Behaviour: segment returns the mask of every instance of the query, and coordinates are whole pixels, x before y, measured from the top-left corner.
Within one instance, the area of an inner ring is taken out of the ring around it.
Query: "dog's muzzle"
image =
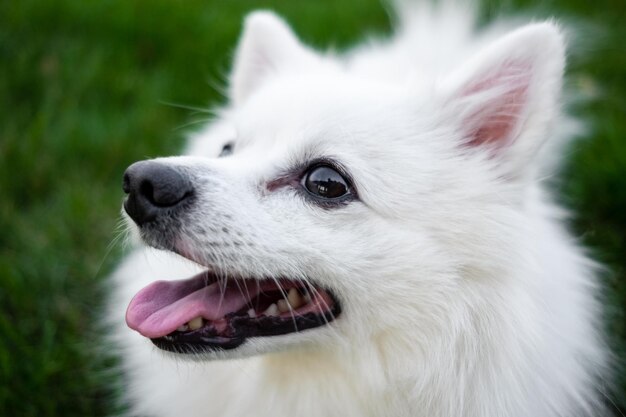
[[[171,215],[173,209],[177,209],[190,199],[194,191],[192,183],[185,174],[178,169],[157,161],[149,160],[134,163],[125,170],[123,181],[123,189],[127,196],[124,202],[124,209],[135,222],[139,226],[155,220],[160,216]]]

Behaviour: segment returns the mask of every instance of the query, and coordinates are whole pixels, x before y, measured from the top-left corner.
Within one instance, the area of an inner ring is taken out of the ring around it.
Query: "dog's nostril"
[[[122,186],[124,193],[129,194],[131,190],[130,185],[130,180],[129,176],[127,172],[126,171],[123,177],[123,182]]]
[[[182,176],[179,178],[174,178],[170,177],[164,178],[160,177],[155,179],[146,180],[141,183],[139,190],[142,196],[146,198],[150,203],[158,207],[170,207],[174,206],[191,195],[191,188],[186,180]]]
[[[147,199],[150,203],[158,205],[162,205],[158,203],[157,203],[154,198],[154,188],[150,180],[145,180],[141,182],[139,189],[139,193]]]

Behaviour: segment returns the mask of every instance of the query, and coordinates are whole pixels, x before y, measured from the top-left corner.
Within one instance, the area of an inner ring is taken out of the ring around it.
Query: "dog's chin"
[[[126,320],[128,326],[150,340],[158,348],[177,356],[189,356],[195,359],[208,360],[243,357],[271,352],[311,341],[310,333],[317,333],[331,324],[341,313],[341,307],[337,298],[331,291],[316,284],[314,279],[303,279],[284,277],[245,276],[228,274],[217,270],[212,265],[200,265],[205,271],[187,279],[172,281],[155,281],[137,293],[128,306]],[[197,259],[180,249],[180,245],[163,245],[163,241],[153,242],[142,233],[143,241],[159,249],[167,249],[197,264]]]

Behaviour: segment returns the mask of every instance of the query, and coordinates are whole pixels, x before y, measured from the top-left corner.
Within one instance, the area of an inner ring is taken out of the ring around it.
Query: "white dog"
[[[559,149],[542,145],[564,135],[559,103],[565,56],[563,32],[555,22],[534,23],[510,31],[501,24],[476,33],[469,10],[443,6],[403,9],[395,36],[389,42],[371,42],[344,55],[321,54],[301,44],[285,22],[268,11],[248,15],[231,74],[229,103],[213,124],[192,139],[188,155],[134,163],[125,173],[125,209],[142,241],[152,248],[136,249],[115,273],[116,294],[112,303],[116,343],[122,348],[132,413],[153,416],[314,416],[532,417],[602,415],[597,385],[607,362],[601,336],[593,264],[563,228],[561,213],[542,189],[545,162]]]

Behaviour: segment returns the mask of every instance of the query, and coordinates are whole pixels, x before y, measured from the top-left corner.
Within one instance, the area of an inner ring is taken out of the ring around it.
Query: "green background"
[[[368,33],[388,33],[389,23],[383,6],[376,1],[348,0],[273,1],[213,0],[103,0],[96,2],[77,0],[0,0],[0,416],[100,416],[124,410],[115,400],[119,379],[114,371],[115,360],[101,344],[102,327],[96,326],[106,292],[104,280],[122,254],[122,245],[115,239],[122,196],[121,177],[125,167],[135,160],[175,153],[181,148],[184,134],[207,118],[206,114],[185,107],[204,108],[222,101],[218,92],[224,83],[244,13],[257,7],[274,8],[286,17],[305,41],[319,47],[345,47]],[[607,328],[618,359],[626,357],[626,45],[626,0],[555,0],[540,2],[517,1],[487,2],[482,12],[485,21],[499,14],[522,13],[532,17],[552,16],[579,23],[581,44],[571,50],[570,87],[583,91],[590,98],[573,109],[590,127],[586,137],[568,150],[567,161],[555,187],[563,202],[573,213],[570,225],[596,258],[611,267],[604,275]],[[626,406],[625,374],[621,365],[616,366],[618,385],[607,401]]]

